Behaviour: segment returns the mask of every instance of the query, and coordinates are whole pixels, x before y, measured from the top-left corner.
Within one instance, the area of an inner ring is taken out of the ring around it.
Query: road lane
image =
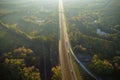
[[[59,49],[59,55],[61,68],[62,72],[62,76],[63,80],[77,80],[76,77],[75,75],[74,77],[75,73],[73,67],[71,61],[72,63],[71,58],[68,54],[70,53],[67,52],[68,48],[66,48],[66,43],[65,45],[66,41],[66,36],[65,38],[66,32],[65,30],[66,26],[66,20],[65,19],[63,5],[62,0],[59,0],[59,20],[60,30],[60,34]]]

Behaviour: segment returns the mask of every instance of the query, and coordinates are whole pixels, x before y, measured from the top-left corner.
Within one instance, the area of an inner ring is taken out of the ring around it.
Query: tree
[[[0,75],[0,79],[5,80],[40,80],[40,73],[39,71],[35,66],[34,62],[36,58],[35,54],[33,57],[32,54],[33,56],[33,51],[30,49],[28,49],[24,47],[20,47],[20,48],[15,49],[11,52],[5,53],[3,60],[2,64],[1,62],[0,65],[0,71],[1,71]],[[31,65],[28,65],[30,64],[26,62],[29,60],[31,60],[30,63],[31,61]]]
[[[120,71],[120,56],[115,56],[113,59],[113,63],[116,69]]]
[[[24,77],[23,76],[23,80],[42,80],[40,78],[40,74],[38,69],[37,69],[33,66],[29,67],[25,67],[22,69],[22,73]]]
[[[94,55],[92,61],[92,67],[95,73],[103,76],[104,75],[111,74],[113,71],[113,65],[107,60],[100,60],[98,56],[96,55]]]
[[[62,78],[61,67],[59,66],[54,67],[52,69],[53,75],[51,79],[52,80],[62,80]]]

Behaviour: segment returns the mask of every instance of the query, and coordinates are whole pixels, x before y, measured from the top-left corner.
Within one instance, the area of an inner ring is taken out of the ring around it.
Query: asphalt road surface
[[[59,0],[59,19],[60,33],[59,48],[59,54],[60,62],[62,73],[62,79],[65,80],[77,80],[74,69],[72,63],[71,56],[69,52],[69,42],[67,33],[66,22],[64,12],[63,4],[62,0]]]

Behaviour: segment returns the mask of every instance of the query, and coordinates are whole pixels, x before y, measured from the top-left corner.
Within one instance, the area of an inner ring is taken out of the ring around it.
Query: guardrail
[[[101,80],[101,79],[97,77],[93,74],[83,65],[81,61],[80,62],[70,47],[69,49],[77,63],[87,72],[90,76],[96,80]]]

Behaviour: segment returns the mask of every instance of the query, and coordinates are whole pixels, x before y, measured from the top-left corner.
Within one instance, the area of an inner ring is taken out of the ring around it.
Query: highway
[[[59,0],[59,19],[60,33],[59,48],[59,57],[62,73],[62,80],[77,80],[74,69],[72,63],[71,57],[69,51],[68,37],[66,31],[67,31],[66,28],[66,22],[64,12],[63,4],[62,0]]]
[[[72,50],[69,39],[67,31],[66,21],[64,13],[64,9],[62,0],[59,0],[59,19],[60,33],[59,48],[59,55],[61,68],[62,72],[62,76],[63,80],[77,80],[77,79],[74,69],[72,62],[71,55],[73,56],[76,61],[79,65],[79,66],[83,68],[84,72],[85,70],[86,72],[87,73],[96,80],[102,80],[100,79],[99,79],[95,76],[83,65],[81,61],[78,60],[76,56],[75,56],[73,51]]]

